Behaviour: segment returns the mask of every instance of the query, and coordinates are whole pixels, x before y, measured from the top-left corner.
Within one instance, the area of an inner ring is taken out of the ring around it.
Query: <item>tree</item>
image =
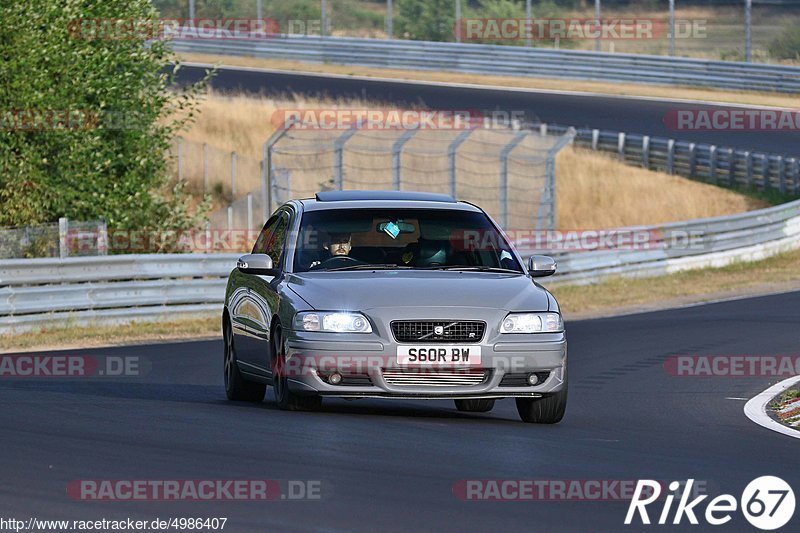
[[[23,225],[54,221],[60,216],[83,220],[106,218],[111,229],[184,229],[198,223],[205,209],[181,209],[187,198],[180,185],[170,187],[168,162],[165,156],[175,133],[193,118],[197,86],[185,91],[171,92],[175,69],[164,69],[172,57],[164,42],[157,40],[146,46],[147,39],[157,34],[157,14],[147,0],[29,0],[25,2],[4,2],[0,8],[0,147],[0,225]],[[181,120],[169,119],[175,112],[183,115]]]

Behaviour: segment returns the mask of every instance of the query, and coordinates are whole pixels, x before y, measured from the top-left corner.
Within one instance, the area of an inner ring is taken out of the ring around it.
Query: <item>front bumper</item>
[[[563,389],[567,356],[566,334],[508,335],[498,336],[490,341],[471,345],[481,347],[481,363],[476,366],[447,366],[410,368],[397,364],[397,342],[373,337],[364,341],[363,336],[300,332],[288,332],[286,362],[289,389],[296,393],[353,398],[375,397],[390,398],[440,399],[527,397],[539,397],[554,393]],[[343,377],[341,383],[333,384],[327,380],[335,372]],[[540,381],[531,387],[525,380],[533,372]],[[483,378],[476,377],[482,371]]]

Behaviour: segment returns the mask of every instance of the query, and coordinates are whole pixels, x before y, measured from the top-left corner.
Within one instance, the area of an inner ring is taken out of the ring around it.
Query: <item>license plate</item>
[[[397,365],[415,365],[434,366],[438,365],[461,366],[472,366],[481,364],[481,346],[437,345],[419,346],[401,345],[397,347]]]

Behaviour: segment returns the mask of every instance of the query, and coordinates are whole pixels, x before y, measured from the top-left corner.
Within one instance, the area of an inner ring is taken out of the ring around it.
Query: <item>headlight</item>
[[[531,333],[554,332],[560,332],[564,330],[563,321],[561,315],[557,313],[511,313],[503,320],[500,330],[501,333]]]
[[[348,312],[315,312],[304,312],[298,313],[295,317],[295,329],[305,331],[335,332],[342,333],[371,333],[372,329],[370,323],[364,315],[360,313]]]

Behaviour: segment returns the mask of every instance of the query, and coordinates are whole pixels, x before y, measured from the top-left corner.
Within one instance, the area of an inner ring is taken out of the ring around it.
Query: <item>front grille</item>
[[[395,339],[399,342],[449,342],[476,343],[481,341],[487,324],[481,321],[447,320],[425,320],[423,321],[391,321],[391,328]],[[442,328],[441,334],[436,333],[436,327]]]
[[[505,387],[528,387],[533,386],[528,383],[528,377],[531,373],[506,373],[498,386]],[[551,371],[543,371],[541,372],[535,372],[538,379],[537,385],[541,384],[548,379]]]
[[[450,387],[479,385],[485,382],[489,375],[489,371],[482,369],[450,370],[431,369],[383,369],[383,377],[387,384],[399,386],[427,386]]]

